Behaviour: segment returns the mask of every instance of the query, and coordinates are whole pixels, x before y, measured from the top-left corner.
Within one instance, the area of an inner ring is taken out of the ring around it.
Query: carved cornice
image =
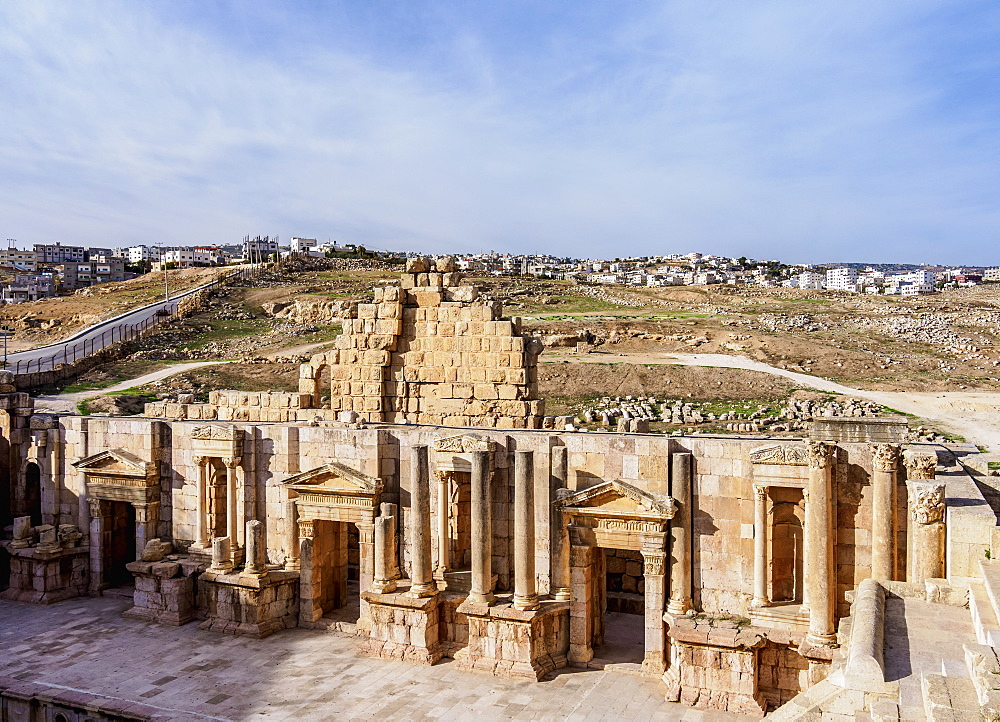
[[[240,441],[243,439],[244,431],[234,426],[206,425],[193,427],[189,435],[192,439],[202,440],[225,441]]]
[[[775,444],[751,450],[750,459],[753,464],[798,465],[803,466],[809,463],[808,449],[802,444]]]
[[[496,442],[491,439],[470,435],[459,435],[439,439],[434,442],[434,450],[438,452],[467,453],[474,451],[483,451],[494,452],[497,446]]]

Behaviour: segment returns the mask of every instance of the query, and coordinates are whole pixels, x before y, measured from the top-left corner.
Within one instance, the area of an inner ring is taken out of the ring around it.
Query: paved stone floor
[[[128,602],[108,597],[71,600],[46,607],[0,601],[0,675],[144,703],[186,720],[196,719],[397,720],[451,719],[578,720],[694,720],[709,722],[739,719],[729,714],[699,711],[663,701],[663,684],[630,674],[604,670],[566,670],[543,682],[512,681],[458,671],[452,662],[431,667],[356,657],[353,638],[312,630],[290,629],[261,641],[200,631],[195,622],[176,629],[119,617]]]

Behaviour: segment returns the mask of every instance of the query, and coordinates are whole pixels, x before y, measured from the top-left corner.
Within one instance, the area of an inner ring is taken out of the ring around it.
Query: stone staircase
[[[766,717],[771,720],[845,720],[953,722],[975,720],[1000,722],[1000,661],[996,652],[1000,647],[1000,562],[981,561],[982,578],[970,584],[967,609],[961,605],[965,591],[943,588],[941,584],[928,584],[923,591],[915,585],[893,582],[882,583],[886,591],[883,616],[882,677],[860,685],[848,666],[854,662],[850,647],[857,606],[852,606],[852,616],[842,620],[839,636],[842,645],[834,659],[827,679],[803,692]]]

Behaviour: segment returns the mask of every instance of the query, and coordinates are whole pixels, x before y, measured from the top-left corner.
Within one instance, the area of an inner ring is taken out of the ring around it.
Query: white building
[[[796,277],[797,281],[796,287],[803,289],[823,289],[825,278],[822,274],[810,271],[806,271],[801,273]]]
[[[200,265],[212,265],[215,259],[212,253],[204,249],[182,248],[173,250],[165,251],[162,255],[162,261],[167,264],[172,264],[176,267],[188,267]]]
[[[826,290],[837,290],[854,292],[858,292],[858,279],[859,275],[857,270],[850,268],[838,268],[828,270],[826,274]]]
[[[305,253],[319,245],[318,239],[308,238],[292,237],[290,240],[290,249],[292,253]]]
[[[159,261],[162,253],[162,249],[155,246],[140,245],[127,248],[126,261],[131,264],[136,264],[146,262],[152,262]]]

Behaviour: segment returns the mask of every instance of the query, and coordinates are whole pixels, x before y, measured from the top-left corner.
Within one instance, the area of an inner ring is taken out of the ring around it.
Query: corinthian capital
[[[908,479],[919,479],[930,480],[935,478],[937,463],[937,456],[933,453],[921,453],[907,452],[904,456],[904,462],[906,469]]]
[[[834,446],[831,443],[819,441],[807,441],[807,448],[810,468],[827,468],[831,466]]]
[[[892,472],[897,469],[900,452],[900,446],[896,444],[882,443],[871,444],[871,449],[873,461],[873,470],[883,472]]]

